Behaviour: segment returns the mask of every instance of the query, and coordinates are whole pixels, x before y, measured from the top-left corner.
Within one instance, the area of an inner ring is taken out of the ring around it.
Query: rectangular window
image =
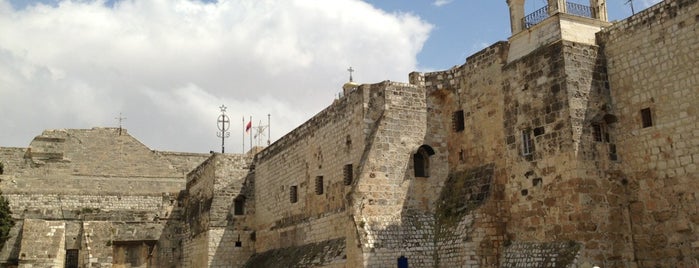
[[[534,151],[533,142],[531,138],[531,134],[530,134],[529,130],[526,130],[522,131],[522,153],[524,156],[528,156],[532,155]]]
[[[343,181],[344,185],[348,186],[352,184],[353,178],[353,166],[352,164],[348,164],[344,166],[343,173],[344,179]]]
[[[243,198],[236,198],[234,201],[234,215],[244,215],[244,209],[245,199]]]
[[[295,186],[290,186],[290,202],[293,203],[297,203],[298,201],[298,193],[297,186],[293,185]]]
[[[615,144],[609,144],[609,154],[610,160],[615,161],[617,161],[618,160],[617,151]]]
[[[79,253],[78,249],[68,249],[67,251],[66,249],[65,263],[65,267],[68,268],[78,268]]]
[[[599,124],[592,124],[593,135],[594,141],[600,142],[603,141],[603,137],[602,126]]]
[[[323,180],[323,176],[317,176],[315,182],[315,191],[316,195],[322,195],[324,191]]]
[[[642,126],[644,128],[651,127],[653,124],[652,116],[650,108],[645,108],[641,110]]]
[[[465,130],[464,114],[463,110],[455,111],[452,115],[452,125],[453,131],[458,132]]]
[[[534,136],[539,136],[545,134],[545,128],[543,127],[538,127],[536,128],[535,128],[533,132],[534,132]]]

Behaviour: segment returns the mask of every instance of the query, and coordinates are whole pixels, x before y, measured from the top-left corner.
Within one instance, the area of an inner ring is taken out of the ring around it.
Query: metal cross
[[[346,70],[350,73],[349,80],[350,82],[354,82],[353,81],[352,73],[355,71],[351,66]]]
[[[219,132],[217,132],[217,137],[220,137],[222,142],[222,149],[221,153],[225,153],[225,138],[226,138],[230,137],[230,132],[228,132],[228,131],[230,127],[230,121],[228,117],[225,113],[227,108],[223,105],[219,107],[221,111],[221,115],[219,115],[217,122],[217,127],[218,125]]]
[[[121,114],[120,112],[119,117],[114,118],[118,120],[119,126],[118,131],[119,129],[119,135],[123,134],[122,133],[122,126],[123,120],[124,122],[127,118],[122,116],[122,112]]]

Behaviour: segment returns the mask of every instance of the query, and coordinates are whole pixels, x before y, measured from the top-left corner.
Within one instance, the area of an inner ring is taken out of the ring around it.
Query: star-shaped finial
[[[226,106],[222,105],[219,107],[222,113],[225,113],[227,108]]]

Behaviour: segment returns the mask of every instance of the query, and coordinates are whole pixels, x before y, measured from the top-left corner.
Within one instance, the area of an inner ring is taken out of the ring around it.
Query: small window
[[[298,201],[298,190],[297,186],[293,185],[295,186],[290,186],[290,202],[293,203],[297,203]]]
[[[352,164],[348,164],[344,166],[343,173],[344,178],[343,181],[344,185],[348,186],[352,184],[353,178],[353,166]]]
[[[455,111],[452,115],[452,128],[455,132],[459,132],[465,130],[464,114],[463,110]]]
[[[645,108],[641,110],[642,126],[644,128],[651,127],[653,124],[652,116],[650,108]]]
[[[538,127],[533,130],[534,134],[534,136],[539,136],[545,134],[545,128],[543,127]]]
[[[603,133],[602,126],[599,124],[592,124],[593,135],[594,141],[600,142],[603,141]]]
[[[240,235],[238,235],[238,237],[236,241],[235,242],[235,247],[242,247],[242,241],[240,239]]]
[[[323,180],[323,176],[317,176],[315,182],[315,191],[316,195],[322,195],[324,192]]]
[[[533,143],[529,130],[525,130],[523,131],[522,132],[522,153],[524,156],[528,156],[533,154],[534,150]]]
[[[78,263],[79,257],[79,250],[77,249],[68,249],[67,251],[66,249],[65,263],[65,267],[68,268],[78,268],[79,262]]]
[[[244,215],[245,198],[243,197],[239,197],[234,200],[234,215]]]
[[[615,161],[617,161],[618,160],[617,151],[615,144],[609,144],[609,154],[610,160]]]

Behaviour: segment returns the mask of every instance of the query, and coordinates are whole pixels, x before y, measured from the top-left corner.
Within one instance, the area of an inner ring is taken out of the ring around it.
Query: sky
[[[33,138],[46,129],[117,127],[120,114],[125,118],[122,123],[129,133],[154,150],[204,153],[222,149],[216,122],[223,104],[231,121],[230,138],[226,139],[226,153],[239,153],[249,148],[249,136],[243,132],[251,116],[253,128],[267,123],[270,114],[272,142],[295,128],[332,103],[348,78],[348,67],[352,67],[355,82],[376,83],[386,80],[406,82],[410,72],[444,70],[464,63],[467,56],[510,36],[509,17],[505,0],[234,0],[72,0],[0,0],[0,147],[27,147]],[[610,20],[620,20],[632,14],[626,0],[608,0]],[[544,6],[544,0],[528,0],[525,9],[530,12]],[[636,12],[661,0],[634,0]],[[267,137],[261,137],[259,144],[266,144]]]

